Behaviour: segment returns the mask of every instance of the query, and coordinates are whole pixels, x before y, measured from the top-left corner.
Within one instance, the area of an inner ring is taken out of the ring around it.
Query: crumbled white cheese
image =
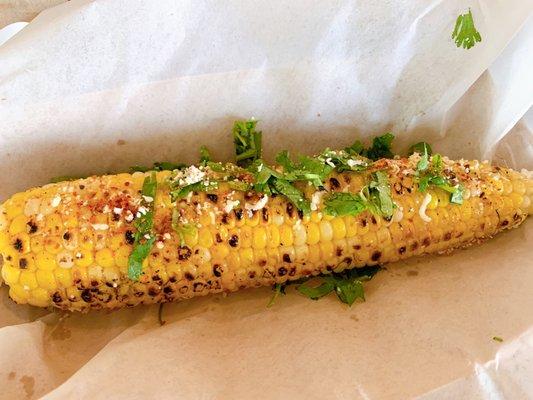
[[[192,165],[181,172],[178,176],[178,181],[180,185],[190,185],[201,181],[204,177],[206,175],[204,171],[193,165]]]
[[[317,191],[315,192],[314,192],[311,198],[311,202],[310,207],[312,211],[316,211],[317,210],[323,196],[325,192],[323,191]]]
[[[107,230],[109,228],[108,224],[103,224],[104,223],[100,224],[92,224],[93,229],[96,230]]]
[[[403,218],[403,207],[397,207],[394,212],[392,217],[391,222],[400,222]]]
[[[356,166],[365,165],[367,164],[362,160],[358,159],[348,159],[347,162],[348,166],[349,166],[352,168]]]
[[[145,234],[144,237],[145,239],[150,240],[151,238],[150,234]]]
[[[146,196],[144,195],[142,196],[145,202],[150,203],[154,201],[154,198],[150,196]]]
[[[41,200],[39,199],[33,198],[35,199],[30,199],[26,202],[24,210],[24,214],[27,216],[31,216],[37,214],[39,211]]]
[[[110,207],[106,204],[103,208],[102,212],[105,214],[109,213],[110,211]]]
[[[426,194],[419,209],[419,214],[422,219],[426,222],[431,222],[431,218],[426,214],[426,210],[427,206],[431,201],[432,200],[432,196],[428,193],[426,193]]]
[[[114,207],[116,208],[113,208],[113,212],[116,214],[120,214],[119,215],[122,213],[123,209],[118,207]]]
[[[168,240],[172,238],[171,237],[170,233],[167,232],[163,235],[164,239]]]
[[[225,204],[224,209],[223,209],[225,213],[229,213],[236,207],[240,204],[240,201],[238,200],[234,200],[228,199]]]
[[[61,197],[60,196],[56,196],[52,199],[51,204],[51,206],[55,208],[56,207],[60,204],[61,200]]]
[[[134,217],[135,216],[131,213],[132,212],[128,210],[128,213],[125,218],[126,221],[129,222],[133,221]]]
[[[245,209],[251,211],[257,211],[262,209],[263,208],[264,208],[268,201],[268,197],[267,195],[263,195],[263,197],[258,201],[254,204],[249,203],[245,203]]]
[[[159,249],[163,249],[164,247],[164,243],[161,241],[157,241],[156,246]]]

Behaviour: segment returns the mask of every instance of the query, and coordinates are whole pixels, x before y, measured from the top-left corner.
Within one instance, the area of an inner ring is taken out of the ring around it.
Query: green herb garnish
[[[197,233],[197,229],[195,225],[188,223],[181,223],[179,220],[179,212],[177,209],[173,209],[172,218],[172,226],[173,230],[177,233],[180,241],[180,246],[183,247],[185,246],[185,236],[193,236]]]
[[[504,341],[503,338],[502,338],[498,336],[494,336],[492,339],[495,341],[500,342],[500,343]]]
[[[155,162],[152,167],[140,166],[134,166],[130,167],[130,173],[137,172],[160,171],[170,171],[179,170],[185,168],[186,164],[182,163],[162,162]]]
[[[368,209],[367,204],[363,197],[358,194],[337,192],[330,195],[325,201],[325,212],[330,215],[335,216],[339,216],[348,215],[355,216]]]
[[[334,291],[340,301],[351,306],[358,298],[364,301],[364,297],[363,282],[371,279],[381,268],[376,266],[376,267],[355,268],[338,273],[334,273],[330,275],[326,275],[319,278],[319,285],[311,286],[309,281],[298,286],[297,290],[303,295],[313,300],[317,300],[325,296]]]
[[[462,47],[466,49],[470,49],[474,46],[476,42],[481,42],[482,39],[480,34],[477,30],[474,25],[473,17],[470,8],[467,13],[459,15],[457,18],[453,32],[451,36],[454,40],[457,47]]]
[[[285,293],[285,288],[286,286],[284,284],[276,283],[273,287],[274,294],[272,296],[270,300],[267,305],[267,308],[269,308],[273,306],[277,298],[282,294],[284,295]]]
[[[348,154],[353,155],[359,155],[363,156],[372,160],[377,160],[381,158],[393,158],[394,156],[391,150],[394,137],[391,133],[386,133],[382,135],[374,138],[372,144],[370,148],[366,149],[360,141],[357,141],[349,147],[344,149]]]
[[[147,210],[143,213],[139,212],[139,217],[135,220],[134,224],[136,231],[134,238],[133,250],[129,257],[128,264],[128,278],[137,281],[142,273],[142,264],[148,255],[155,241],[155,237],[152,233],[154,212],[154,207],[157,185],[156,173],[152,172],[149,176],[144,179],[143,185],[141,193],[143,197],[142,206]]]
[[[295,206],[305,214],[309,214],[311,211],[310,206],[310,202],[304,196],[302,192],[289,182],[285,180],[281,179],[274,179],[272,182],[272,192],[280,194],[286,196]]]
[[[207,165],[207,163],[211,162],[211,156],[209,152],[209,151],[205,145],[202,145],[200,148],[200,163],[203,165]]]
[[[192,192],[208,192],[217,190],[218,186],[218,181],[201,181],[192,184],[181,187],[175,190],[171,191],[171,196],[173,200],[182,198],[187,197],[188,194]]]
[[[425,142],[419,142],[417,143],[412,145],[409,149],[408,154],[411,155],[415,153],[423,154],[425,153],[429,155],[433,154],[432,153],[432,150],[431,145]]]
[[[261,131],[256,131],[257,120],[249,120],[247,121],[235,121],[233,129],[233,136],[235,145],[237,165],[244,167],[248,166],[254,161],[261,158],[262,153],[262,149],[261,145],[262,135]]]

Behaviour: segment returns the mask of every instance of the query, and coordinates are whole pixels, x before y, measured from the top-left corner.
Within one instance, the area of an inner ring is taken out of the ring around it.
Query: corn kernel
[[[54,255],[50,253],[45,251],[40,252],[36,254],[36,258],[35,260],[37,268],[40,269],[50,271],[54,270],[57,266],[56,260]]]
[[[293,238],[294,238],[293,242],[295,246],[299,246],[305,244],[307,240],[306,228],[305,227],[302,223],[296,223],[293,227]]]
[[[357,225],[358,225],[357,221],[354,217],[349,216],[345,217],[344,216],[344,221],[346,229],[346,236],[348,237],[352,237],[356,235],[357,233]]]
[[[319,245],[322,257],[321,260],[327,262],[333,258],[334,256],[334,249],[332,241],[328,241],[321,241]]]
[[[125,267],[129,264],[128,263],[129,256],[131,252],[131,247],[127,245],[122,245],[115,253],[115,263],[120,267]]]
[[[125,235],[121,234],[117,234],[108,238],[109,248],[112,250],[116,250],[125,243]]]
[[[285,224],[283,224],[280,228],[280,244],[286,246],[291,246],[293,243],[293,235],[292,226]]]
[[[278,247],[280,243],[280,235],[278,225],[277,227],[275,224],[271,224],[267,226],[268,240],[268,246],[271,247]]]
[[[6,203],[4,203],[4,209],[7,219],[11,220],[15,218],[17,216],[23,213],[23,207],[21,203],[12,201],[14,199],[13,198],[10,200],[6,201]]]
[[[4,264],[1,270],[3,280],[7,283],[7,284],[12,285],[18,282],[20,275],[21,271],[17,268],[14,267],[10,265]]]
[[[71,269],[58,268],[54,270],[54,274],[57,281],[61,287],[66,288],[72,285],[73,282],[72,279]]]
[[[250,248],[245,248],[240,251],[240,255],[241,267],[245,268],[249,266],[253,263],[254,259],[254,254],[252,249]]]
[[[265,227],[259,226],[253,230],[253,244],[252,244],[254,249],[262,249],[266,247],[267,243],[267,232]]]
[[[92,264],[93,262],[93,254],[91,251],[84,249],[80,249],[75,255],[75,259],[74,261],[77,266],[82,267],[86,267]]]
[[[35,272],[35,276],[40,288],[42,288],[48,290],[53,290],[57,288],[57,285],[53,271],[45,270],[38,270]]]
[[[332,241],[333,237],[333,230],[330,222],[325,220],[323,220],[319,223],[320,235],[320,241],[323,242],[328,242]]]
[[[114,264],[114,259],[113,252],[109,249],[108,248],[104,248],[104,249],[97,251],[95,255],[95,259],[96,263],[103,267],[112,267]]]
[[[32,290],[29,298],[28,299],[28,303],[34,306],[41,307],[45,307],[51,304],[50,296],[49,295],[47,291],[41,288],[37,288],[37,289]]]
[[[57,254],[63,249],[62,244],[58,238],[54,237],[48,237],[45,241],[45,246],[44,246],[46,251],[53,254]]]
[[[16,303],[21,304],[27,304],[30,293],[24,289],[21,285],[17,284],[10,286],[9,291],[9,295]]]
[[[9,227],[9,232],[11,235],[15,235],[19,233],[27,231],[26,230],[26,226],[28,222],[28,218],[23,214],[19,215],[13,219]]]
[[[338,217],[331,220],[331,224],[333,236],[333,239],[341,239],[345,237],[346,235],[346,226],[344,222],[344,218]]]
[[[38,283],[36,278],[36,274],[34,272],[26,271],[22,271],[20,275],[19,282],[20,285],[26,290],[30,290],[34,289],[38,287]]]

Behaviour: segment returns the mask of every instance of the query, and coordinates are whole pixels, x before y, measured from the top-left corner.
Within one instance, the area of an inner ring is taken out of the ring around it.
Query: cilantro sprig
[[[237,165],[244,167],[248,166],[254,161],[261,158],[262,154],[262,132],[256,130],[257,121],[252,119],[245,121],[235,121],[233,129],[233,135],[236,153],[236,159]]]
[[[134,223],[136,230],[134,237],[133,249],[128,260],[128,275],[130,279],[137,281],[142,273],[142,266],[143,262],[149,254],[152,247],[155,241],[155,236],[152,231],[154,214],[154,208],[157,185],[156,173],[154,171],[144,179],[143,186],[141,191],[143,198],[142,206],[148,210],[143,213],[139,212],[139,216]]]
[[[462,14],[457,17],[454,29],[451,36],[455,43],[458,48],[462,47],[465,49],[469,49],[473,47],[477,42],[481,42],[482,39],[480,34],[475,27],[473,18],[471,10],[469,8],[468,13]]]
[[[372,160],[377,160],[381,158],[392,158],[395,156],[392,152],[392,144],[394,137],[394,135],[390,133],[386,133],[382,135],[374,138],[371,147],[365,148],[364,146],[359,140],[350,146],[344,149],[348,154],[355,155],[360,155]]]

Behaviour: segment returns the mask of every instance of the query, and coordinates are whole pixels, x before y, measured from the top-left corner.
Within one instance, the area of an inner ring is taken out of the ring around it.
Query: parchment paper
[[[328,146],[337,148],[390,129],[397,137],[397,151],[422,138],[435,144],[436,149],[453,157],[493,158],[499,162],[519,168],[533,166],[531,115],[526,113],[533,103],[533,1],[393,1],[371,2],[339,1],[112,1],[72,1],[44,12],[0,48],[0,199],[56,176],[126,170],[131,165],[163,160],[196,161],[198,145],[207,144],[218,159],[231,159],[232,149],[229,133],[234,118],[260,118],[267,158],[282,148],[312,153]],[[480,246],[448,256],[419,258],[388,266],[366,285],[367,301],[348,309],[332,296],[313,303],[290,290],[270,309],[266,308],[271,289],[248,290],[227,297],[215,296],[164,306],[165,326],[159,326],[156,307],[83,315],[60,314],[12,304],[2,287],[0,307],[0,398],[200,398],[396,399],[409,398],[532,398],[533,285],[532,251],[533,225],[529,222]],[[470,7],[483,40],[470,50],[457,49],[450,38],[457,15]]]

